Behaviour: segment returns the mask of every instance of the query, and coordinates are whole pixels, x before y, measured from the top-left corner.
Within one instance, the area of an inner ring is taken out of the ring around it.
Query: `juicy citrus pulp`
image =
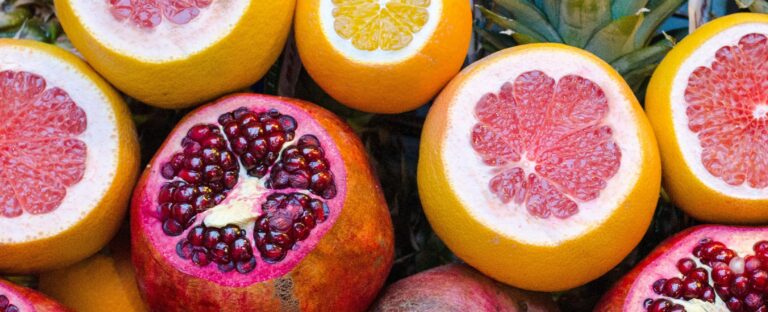
[[[138,159],[138,145],[127,108],[116,93],[80,60],[66,51],[51,46],[20,40],[1,40],[0,45],[0,114],[4,117],[0,124],[0,224],[4,230],[0,237],[0,250],[5,256],[0,261],[0,270],[7,272],[23,272],[63,265],[82,259],[102,247],[114,233],[124,214],[125,203],[137,173]],[[90,238],[83,244],[84,237]]]
[[[466,55],[471,35],[471,4],[461,0],[309,0],[298,2],[296,14],[296,41],[302,61],[311,77],[331,96],[343,104],[363,111],[381,113],[398,113],[413,109],[428,102],[460,69]],[[409,92],[401,92],[406,86]]]
[[[120,21],[128,19],[137,26],[147,28],[153,28],[160,24],[164,17],[174,24],[185,24],[189,22],[200,14],[200,10],[209,6],[213,0],[110,0],[106,0],[110,5],[110,11],[115,18]]]
[[[353,0],[333,0],[335,7],[333,11],[335,31],[342,37],[351,41],[357,49],[370,51],[378,49],[388,51],[402,49],[413,40],[413,34],[419,32],[429,19],[429,14],[427,10],[430,4],[430,0],[405,0],[391,1],[369,0],[365,1]]]
[[[659,190],[659,165],[653,135],[632,93],[617,73],[594,56],[580,50],[557,44],[541,44],[505,50],[480,61],[457,76],[442,93],[429,113],[423,134],[419,163],[419,188],[428,218],[438,234],[455,253],[472,266],[497,279],[522,288],[538,290],[557,290],[577,286],[599,276],[621,260],[641,238],[650,220]],[[568,60],[575,66],[564,66],[551,60]]]
[[[768,201],[768,151],[764,148],[768,125],[765,114],[768,100],[768,38],[768,17],[756,14],[734,14],[706,24],[677,45],[660,65],[649,85],[646,110],[659,138],[664,168],[665,188],[675,203],[694,217],[711,222],[746,222],[753,223],[768,220],[768,209],[763,208]]]
[[[489,188],[504,204],[511,202],[525,206],[531,215],[542,218],[552,215],[559,218],[566,218],[578,213],[578,201],[589,201],[597,198],[599,194],[607,185],[606,181],[615,175],[620,165],[621,151],[613,140],[611,127],[603,124],[608,108],[607,98],[600,87],[588,79],[575,75],[562,76],[557,82],[542,71],[530,71],[521,74],[515,78],[513,83],[505,83],[498,94],[490,93],[483,96],[475,107],[475,115],[480,122],[472,128],[472,146],[496,174],[490,181]]]
[[[57,87],[48,88],[45,78],[29,72],[7,70],[0,72],[0,114],[4,118],[0,122],[0,163],[4,169],[0,174],[0,216],[11,218],[20,216],[24,211],[33,214],[42,214],[54,211],[63,201],[68,187],[80,182],[86,170],[87,145],[77,137],[85,132],[87,126],[86,113],[70,97],[67,92]]]
[[[99,0],[89,1],[64,0],[55,2],[57,14],[71,42],[91,65],[120,90],[146,103],[166,108],[189,107],[214,97],[252,85],[265,73],[278,57],[290,30],[295,0],[279,1],[151,0]]]

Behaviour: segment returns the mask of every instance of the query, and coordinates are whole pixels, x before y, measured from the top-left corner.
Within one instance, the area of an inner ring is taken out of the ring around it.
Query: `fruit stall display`
[[[0,312],[37,311],[768,311],[768,0],[283,0],[4,0],[0,10]]]

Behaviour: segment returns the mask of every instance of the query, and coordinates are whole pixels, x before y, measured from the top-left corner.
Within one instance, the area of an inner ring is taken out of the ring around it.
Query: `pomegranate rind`
[[[0,293],[10,298],[10,303],[17,306],[20,311],[43,312],[70,312],[71,310],[57,302],[34,290],[25,287],[19,286],[7,281],[0,279]]]
[[[283,48],[290,30],[296,0],[278,1],[251,1],[238,20],[225,20],[220,22],[234,25],[226,35],[200,50],[183,57],[165,61],[145,61],[140,56],[124,53],[106,44],[92,33],[81,21],[73,7],[77,0],[55,1],[57,16],[74,46],[97,71],[119,89],[129,95],[146,103],[163,108],[183,108],[192,106],[224,94],[243,89],[253,84],[266,73],[278,57]],[[102,14],[111,14],[105,10]],[[134,27],[126,23],[125,27]]]
[[[709,225],[702,225],[689,228],[667,239],[663,242],[621,279],[603,297],[596,307],[595,311],[605,312],[620,311],[639,311],[643,309],[643,301],[647,298],[655,298],[660,296],[653,294],[651,284],[661,278],[665,278],[679,274],[675,266],[678,260],[685,257],[691,257],[692,250],[702,239],[707,238],[719,241],[736,250],[742,255],[751,253],[752,245],[761,239],[768,237],[768,228]],[[666,272],[655,272],[658,267],[666,268]],[[638,296],[632,296],[633,292]]]
[[[115,157],[116,165],[114,177],[105,191],[103,196],[94,207],[77,222],[70,227],[52,236],[21,242],[0,244],[0,271],[6,273],[25,274],[39,272],[64,267],[86,258],[101,249],[116,233],[125,215],[132,188],[137,178],[140,157],[138,140],[133,122],[127,106],[120,95],[82,60],[69,52],[58,47],[29,40],[0,39],[0,46],[10,46],[46,54],[55,59],[68,65],[101,92],[113,116],[117,135],[115,139],[118,147],[115,155],[103,155],[107,157]],[[74,196],[70,193],[66,196]]]
[[[363,111],[378,113],[399,113],[412,110],[424,104],[436,95],[461,68],[471,39],[472,28],[471,5],[465,0],[442,0],[441,16],[429,16],[430,19],[441,19],[425,43],[412,41],[411,44],[424,44],[421,48],[409,55],[392,62],[376,62],[382,58],[368,57],[368,61],[354,60],[332,44],[332,37],[338,37],[333,27],[324,27],[323,15],[330,12],[322,12],[321,7],[333,10],[333,5],[330,0],[298,1],[296,12],[295,29],[296,42],[302,62],[313,79],[331,96],[345,105]],[[407,88],[407,92],[402,92],[403,88]]]
[[[416,312],[439,311],[471,311],[486,312],[505,311],[511,312],[524,311],[539,312],[559,310],[547,294],[536,293],[519,290],[494,281],[468,266],[461,264],[450,264],[431,269],[406,278],[397,282],[386,288],[381,296],[371,308],[372,312],[390,312],[407,311]]]
[[[374,175],[361,142],[348,125],[326,110],[306,102],[285,98],[251,94],[239,94],[224,98],[190,113],[187,118],[219,105],[226,106],[228,101],[262,103],[266,105],[271,102],[301,110],[326,130],[332,141],[323,143],[338,146],[346,174],[346,197],[335,224],[309,253],[285,275],[249,285],[224,286],[217,282],[192,276],[178,270],[164,257],[177,257],[175,253],[165,254],[155,247],[140,221],[143,197],[153,168],[157,159],[153,159],[137,186],[132,204],[131,217],[133,263],[136,268],[140,291],[151,309],[161,311],[236,311],[247,305],[265,311],[275,311],[283,309],[309,311],[361,311],[367,308],[383,285],[393,262],[394,248],[392,223],[380,186]],[[164,150],[167,144],[179,144],[167,140],[159,150]]]
[[[693,144],[700,143],[682,141],[674,124],[673,105],[687,105],[683,103],[672,103],[674,84],[688,83],[688,76],[682,81],[675,80],[682,66],[698,48],[723,32],[733,28],[754,25],[763,28],[768,27],[768,15],[752,13],[738,13],[716,19],[704,25],[678,43],[660,64],[651,79],[646,97],[646,111],[659,141],[663,170],[663,186],[675,204],[696,219],[708,222],[734,224],[765,224],[768,220],[768,194],[750,198],[735,196],[714,188],[703,180],[686,160],[680,143]],[[742,35],[728,37],[733,41],[726,45],[737,44]],[[697,66],[711,66],[711,58]],[[695,155],[695,160],[701,162],[700,155]],[[710,55],[716,54],[714,49]],[[703,173],[709,175],[709,171]]]
[[[504,50],[475,63],[457,76],[443,91],[430,110],[423,132],[417,176],[422,203],[429,221],[435,231],[451,250],[470,265],[492,278],[522,289],[541,291],[559,291],[582,285],[602,275],[621,261],[638,243],[647,229],[657,202],[660,185],[660,163],[656,142],[648,122],[632,92],[618,73],[606,63],[588,52],[559,44],[531,44]],[[628,99],[631,120],[625,121],[636,124],[639,145],[632,148],[640,151],[637,173],[628,192],[601,222],[594,224],[575,237],[552,244],[535,244],[523,241],[499,232],[481,221],[463,203],[455,189],[462,187],[449,179],[447,172],[448,161],[444,156],[447,134],[453,127],[447,123],[450,107],[457,104],[455,98],[468,80],[476,74],[504,59],[548,49],[567,51],[575,58],[581,58],[598,65],[602,73],[618,84],[620,92]]]

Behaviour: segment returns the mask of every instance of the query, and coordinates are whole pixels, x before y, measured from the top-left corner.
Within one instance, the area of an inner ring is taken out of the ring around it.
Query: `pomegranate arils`
[[[18,312],[20,311],[18,307],[10,303],[9,299],[8,297],[4,295],[0,295],[0,312]]]
[[[232,112],[221,115],[218,120],[227,138],[231,143],[233,151],[241,160],[249,175],[260,178],[266,175],[270,167],[275,163],[284,144],[294,138],[296,126],[296,120],[289,116],[281,114],[274,109],[258,114],[243,107]],[[282,127],[285,123],[289,128]]]
[[[235,225],[231,224],[220,229],[215,227],[207,227],[203,225],[198,225],[189,230],[187,234],[187,238],[181,241],[177,245],[177,252],[179,256],[185,259],[191,259],[196,264],[200,266],[205,266],[211,263],[216,263],[219,270],[223,272],[229,272],[238,267],[238,272],[243,273],[251,272],[256,265],[250,242],[246,237],[246,231]]]
[[[318,195],[326,199],[330,199],[336,196],[336,187],[333,174],[329,169],[328,161],[324,156],[324,152],[317,138],[311,135],[305,135],[298,139],[297,144],[287,147],[282,154],[281,161],[277,163],[273,169],[267,182],[268,187],[276,189],[294,188],[303,189],[308,189],[314,194]]]
[[[702,263],[711,268],[709,275],[704,267],[697,268],[694,260],[690,258],[683,258],[677,261],[676,267],[683,276],[656,280],[651,287],[656,294],[673,299],[688,300],[697,299],[712,303],[716,303],[716,296],[720,297],[730,311],[764,311],[768,310],[766,298],[768,294],[768,270],[766,270],[766,259],[762,255],[768,252],[768,241],[761,241],[755,244],[753,248],[755,255],[739,256],[724,244],[710,239],[703,239],[693,248],[692,253]],[[656,299],[648,298],[645,302],[646,311],[678,311],[673,308],[672,301],[662,298]],[[712,281],[710,286],[710,276]]]
[[[306,239],[311,231],[318,222],[322,222],[327,215],[327,206],[319,200],[311,198],[307,195],[299,193],[284,194],[276,193],[269,196],[262,206],[263,214],[257,219],[254,237],[256,245],[265,261],[274,262],[282,260],[290,249],[299,241]],[[323,219],[318,219],[315,212],[318,206],[322,207]]]
[[[233,160],[234,156],[227,150],[226,143],[218,127],[211,125],[196,125],[190,129],[182,142],[183,151],[172,156],[170,160],[161,167],[161,175],[168,180],[179,178],[163,185],[158,196],[158,201],[161,205],[158,218],[164,223],[163,227],[166,234],[173,236],[180,235],[192,222],[196,214],[206,210],[221,202],[229,191],[236,185],[239,172],[239,164]],[[164,213],[170,208],[170,214]]]

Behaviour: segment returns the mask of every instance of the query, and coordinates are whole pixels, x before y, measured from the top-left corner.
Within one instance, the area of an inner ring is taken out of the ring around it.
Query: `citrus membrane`
[[[555,245],[576,237],[604,221],[632,190],[639,175],[642,152],[639,148],[638,130],[630,103],[618,82],[611,79],[598,64],[582,58],[574,58],[570,51],[547,50],[498,60],[498,64],[480,69],[465,81],[453,99],[454,103],[468,103],[450,106],[443,150],[447,178],[457,185],[455,192],[473,217],[498,233],[523,242],[538,245]],[[576,64],[572,67],[565,67],[550,60],[568,58]]]
[[[319,8],[322,30],[331,42],[332,46],[349,58],[359,62],[370,63],[388,63],[400,61],[408,58],[418,51],[427,43],[439,24],[442,8],[442,0],[321,0]]]
[[[691,53],[679,68],[673,82],[670,102],[679,104],[671,106],[674,123],[674,128],[686,163],[701,181],[710,188],[734,197],[755,199],[768,197],[768,151],[765,146],[765,136],[768,131],[767,117],[768,95],[768,24],[748,23],[734,26],[715,35]]]

